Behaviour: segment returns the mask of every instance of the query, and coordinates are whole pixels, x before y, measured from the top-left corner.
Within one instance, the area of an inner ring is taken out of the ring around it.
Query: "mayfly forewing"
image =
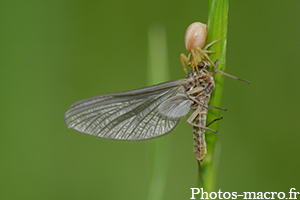
[[[80,101],[74,104],[66,111],[64,119],[65,122],[68,127],[83,133],[109,139],[126,140],[139,140],[157,137],[167,133],[173,129],[176,125],[183,113],[187,113],[187,106],[182,106],[186,109],[177,109],[179,114],[172,114],[169,116],[164,113],[172,112],[164,107],[164,102],[172,102],[176,107],[176,104],[187,104],[184,85],[185,79],[168,82],[140,89],[126,92],[98,96]],[[172,98],[178,96],[182,98],[175,98],[173,102]]]

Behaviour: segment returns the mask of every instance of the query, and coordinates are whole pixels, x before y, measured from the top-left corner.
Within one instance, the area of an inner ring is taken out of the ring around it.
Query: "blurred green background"
[[[2,0],[0,8],[0,56],[1,100],[0,121],[1,125],[0,144],[0,199],[146,199],[153,161],[151,150],[151,141],[131,142],[111,141],[85,135],[67,128],[63,121],[64,113],[69,106],[79,100],[97,95],[131,90],[146,86],[148,29],[153,23],[165,26],[167,37],[169,62],[172,80],[184,77],[179,58],[180,53],[186,53],[184,46],[184,36],[187,26],[194,21],[207,22],[207,2],[198,0],[184,1],[172,0],[136,1],[132,0],[92,1],[14,1]],[[279,1],[230,1],[229,12],[228,43],[226,72],[250,81],[250,85],[227,78],[225,80],[222,107],[228,109],[219,125],[218,141],[221,145],[221,156],[217,172],[216,189],[229,192],[261,191],[288,192],[291,187],[295,188],[300,192],[299,124],[300,70],[299,64],[300,36],[300,0]],[[197,187],[197,165],[193,151],[192,128],[182,120],[172,133],[158,139],[171,140],[171,154],[164,199],[191,199],[191,187]]]

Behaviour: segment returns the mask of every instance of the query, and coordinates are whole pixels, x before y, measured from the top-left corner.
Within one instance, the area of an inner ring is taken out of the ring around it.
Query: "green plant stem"
[[[208,29],[208,35],[207,44],[213,41],[221,38],[222,40],[213,45],[210,49],[216,52],[215,54],[210,54],[211,59],[214,61],[219,58],[219,61],[217,67],[218,70],[223,71],[225,70],[226,54],[227,35],[228,13],[228,0],[209,0],[209,4]],[[205,158],[201,164],[204,183],[205,183],[205,191],[210,192],[214,190],[215,182],[215,177],[219,159],[219,152],[220,146],[217,142],[217,135],[213,133],[207,133],[206,136],[207,150],[208,152]],[[223,75],[217,73],[215,76],[215,88],[211,96],[210,105],[221,107],[222,94],[223,90],[223,83],[224,79]],[[207,123],[215,119],[220,117],[220,109],[214,109],[210,110],[209,109]],[[216,130],[218,129],[218,121],[209,126],[211,129]],[[203,186],[200,180],[198,186]]]
[[[168,59],[167,52],[166,35],[164,27],[157,25],[150,27],[148,33],[149,43],[149,47],[147,81],[148,85],[152,85],[160,83],[169,80]],[[151,177],[149,189],[148,200],[159,200],[163,199],[165,185],[168,172],[169,159],[171,150],[169,138],[163,137],[150,141],[151,145],[150,152],[154,152],[153,169]]]

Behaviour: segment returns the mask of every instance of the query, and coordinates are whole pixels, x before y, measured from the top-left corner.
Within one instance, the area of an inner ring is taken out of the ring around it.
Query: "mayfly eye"
[[[207,35],[207,25],[199,22],[193,22],[187,29],[185,35],[185,46],[187,51],[190,52],[192,51],[190,50],[196,47],[202,48],[204,45],[206,41]]]

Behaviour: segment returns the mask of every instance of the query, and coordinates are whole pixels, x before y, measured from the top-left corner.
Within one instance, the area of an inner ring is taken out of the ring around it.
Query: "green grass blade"
[[[228,14],[228,0],[209,0],[208,35],[207,44],[213,41],[221,38],[222,40],[213,45],[210,49],[216,52],[216,54],[210,54],[211,59],[214,61],[219,58],[217,69],[221,71],[225,71],[226,55],[227,34]],[[215,176],[218,164],[219,156],[219,152],[220,146],[216,143],[216,139],[217,135],[213,133],[208,132],[206,135],[206,139],[208,152],[205,158],[201,164],[202,166],[203,179],[205,184],[205,190],[209,192],[214,190],[215,180]],[[217,73],[215,76],[215,87],[214,91],[211,96],[210,105],[221,107],[222,94],[223,88],[223,83],[224,79],[223,75]],[[220,110],[216,109],[211,110],[209,109],[207,123],[215,119],[220,117]],[[214,130],[218,130],[218,120],[209,127]],[[199,186],[203,186],[201,182],[199,180]]]

